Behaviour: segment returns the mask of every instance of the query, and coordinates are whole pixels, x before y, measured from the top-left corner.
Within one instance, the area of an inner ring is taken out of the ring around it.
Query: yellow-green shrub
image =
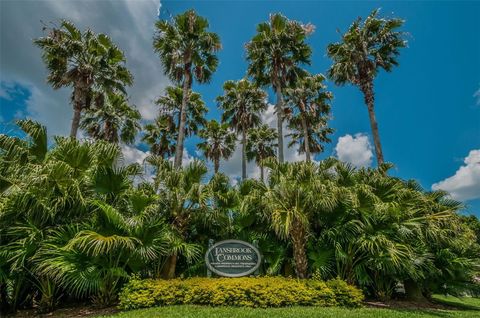
[[[155,306],[160,306],[180,304],[192,304],[216,306],[275,307],[296,306],[346,306],[351,307],[360,306],[363,299],[363,293],[358,289],[340,280],[334,280],[325,282],[316,280],[302,280],[280,277],[245,277],[243,278],[197,278],[166,280],[155,280],[149,279],[143,280],[133,279],[125,286],[120,294],[120,307],[124,309],[132,309]]]

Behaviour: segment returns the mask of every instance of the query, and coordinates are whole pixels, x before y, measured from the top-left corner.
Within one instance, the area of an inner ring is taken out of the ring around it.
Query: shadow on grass
[[[437,298],[437,297],[433,299],[433,303],[443,305],[452,309],[459,310],[461,310],[480,311],[480,299],[476,298],[459,298],[451,296],[450,299],[441,298]],[[470,304],[463,302],[467,299],[473,299],[478,300],[478,305]]]

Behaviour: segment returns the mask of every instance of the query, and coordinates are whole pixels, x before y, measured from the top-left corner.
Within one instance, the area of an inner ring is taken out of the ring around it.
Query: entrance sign
[[[208,269],[215,274],[226,277],[237,277],[246,276],[256,271],[259,267],[261,263],[261,255],[257,248],[251,244],[240,240],[225,240],[216,243],[207,250],[205,257],[205,261]]]

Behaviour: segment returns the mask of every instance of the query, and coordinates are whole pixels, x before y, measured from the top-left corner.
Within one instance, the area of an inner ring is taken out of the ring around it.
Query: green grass
[[[335,308],[309,307],[274,308],[270,309],[258,309],[231,307],[176,306],[160,307],[129,311],[123,312],[108,316],[100,316],[106,318],[151,318],[155,317],[170,318],[200,318],[204,317],[215,318],[260,318],[264,317],[295,318],[395,318],[471,318],[480,317],[480,298],[460,298],[440,296],[435,297],[437,302],[451,306],[456,308],[447,310],[433,309],[388,309],[366,308],[355,309]]]

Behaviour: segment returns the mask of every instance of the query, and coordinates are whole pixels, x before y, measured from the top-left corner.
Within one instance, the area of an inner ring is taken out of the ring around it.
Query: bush
[[[177,279],[171,280],[133,279],[125,286],[120,294],[120,309],[134,309],[147,307],[186,304],[217,306],[273,307],[298,306],[339,306],[356,307],[360,306],[363,299],[363,293],[358,289],[340,280],[334,280],[325,282],[316,280],[302,280],[279,277],[246,277],[244,278],[191,278],[183,280]]]

